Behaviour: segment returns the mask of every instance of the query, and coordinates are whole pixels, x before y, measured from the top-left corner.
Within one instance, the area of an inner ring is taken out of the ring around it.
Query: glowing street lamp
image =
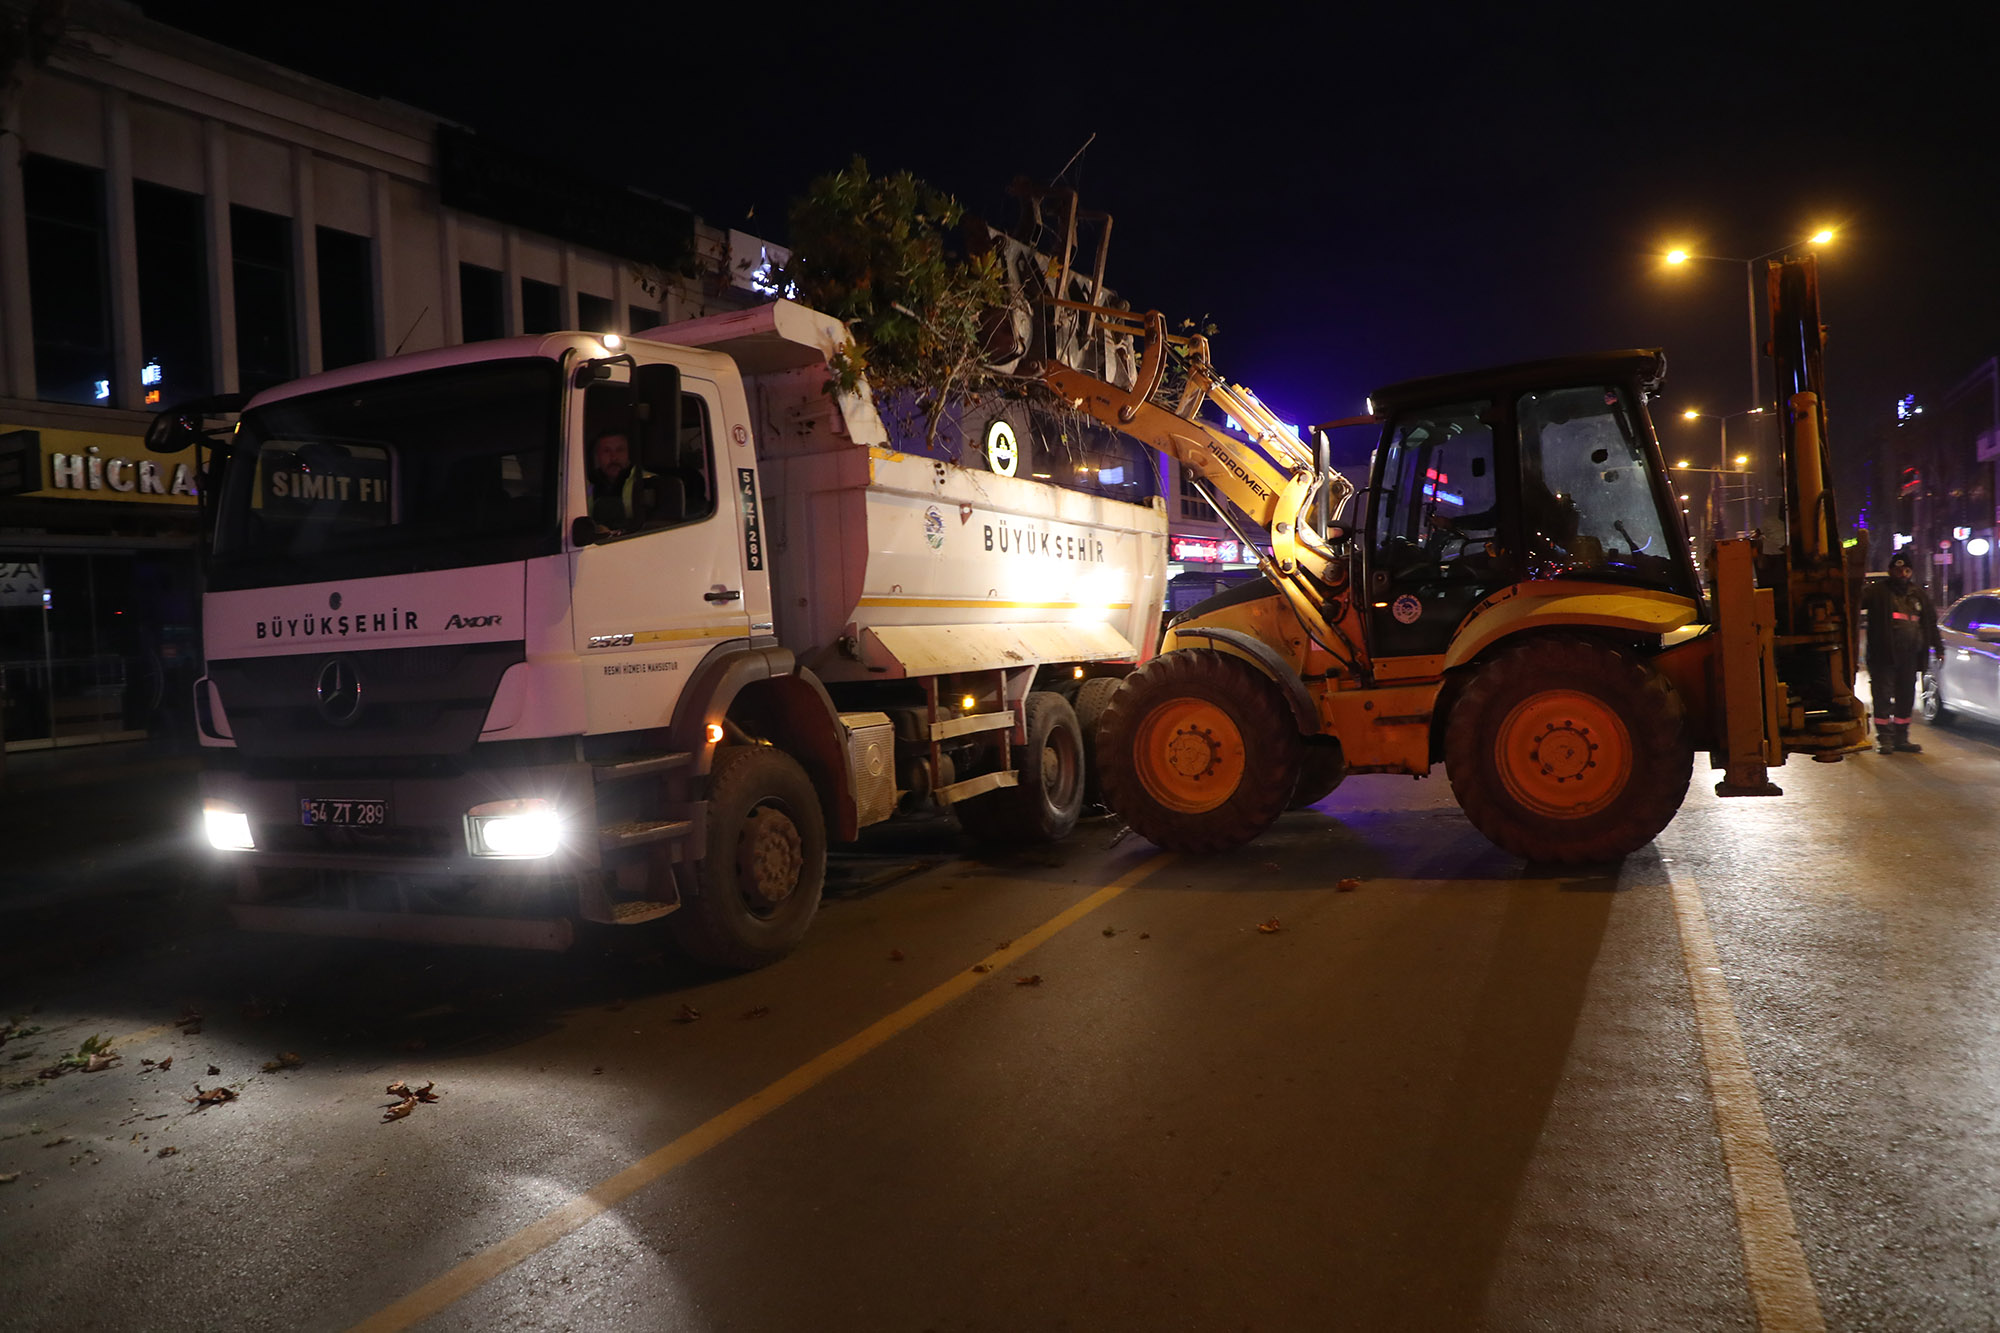
[[[1784,246],[1747,259],[1698,254],[1679,247],[1668,250],[1663,258],[1669,266],[1681,266],[1692,260],[1741,264],[1745,268],[1748,323],[1750,345],[1751,393],[1750,399],[1753,409],[1760,403],[1759,339],[1757,330],[1755,264],[1783,253],[1791,247]],[[1806,239],[1806,244],[1817,246],[1829,245],[1834,239],[1834,229],[1827,227],[1819,230]]]

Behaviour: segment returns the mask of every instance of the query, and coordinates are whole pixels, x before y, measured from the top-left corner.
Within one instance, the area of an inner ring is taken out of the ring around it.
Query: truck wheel
[[[1691,778],[1693,755],[1679,695],[1651,665],[1607,645],[1572,636],[1545,636],[1521,642],[1478,669],[1447,719],[1446,766],[1455,797],[1474,826],[1497,845],[1530,861],[1568,863],[1616,860],[1646,844],[1670,821],[1682,802]]]
[[[1097,736],[1101,778],[1108,803],[1136,832],[1166,850],[1191,853],[1223,851],[1258,837],[1286,808],[1299,784],[1302,742],[1290,710],[1272,682],[1245,660],[1211,649],[1179,649],[1155,658],[1128,677],[1104,711]]]
[[[683,881],[683,905],[666,920],[681,952],[698,961],[744,971],[782,959],[801,940],[819,904],[826,862],[826,831],[819,797],[805,771],[787,754],[767,746],[739,746],[719,751],[710,775],[707,802],[707,854],[694,873]]]
[[[1059,841],[1073,829],[1081,812],[1084,796],[1084,738],[1075,713],[1061,694],[1038,691],[1028,694],[1025,711],[1027,746],[1018,752],[1019,786],[994,791],[954,807],[966,831],[985,842],[1044,843]]]
[[[1294,810],[1308,808],[1332,793],[1348,775],[1343,751],[1335,738],[1321,737],[1307,742],[1303,748],[1299,779],[1288,808]]]
[[[1081,682],[1073,705],[1081,732],[1085,767],[1084,782],[1084,798],[1086,806],[1101,806],[1105,804],[1098,770],[1096,738],[1098,724],[1104,710],[1122,682],[1120,677],[1092,677]]]

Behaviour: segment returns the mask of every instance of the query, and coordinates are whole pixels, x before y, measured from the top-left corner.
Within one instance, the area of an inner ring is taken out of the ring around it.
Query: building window
[[[214,392],[210,360],[210,334],[205,211],[202,196],[151,183],[134,181],[134,214],[140,309],[143,401],[147,404],[170,404]]]
[[[464,262],[460,266],[461,317],[463,340],[470,343],[506,337],[504,303],[504,275],[499,271]]]
[[[561,287],[529,278],[522,278],[521,286],[522,333],[527,334],[538,334],[556,331],[565,326]]]
[[[369,238],[321,226],[316,232],[319,291],[319,313],[323,368],[330,370],[367,361],[376,356],[374,329],[374,285]]]
[[[292,222],[288,218],[240,205],[231,205],[231,237],[234,279],[239,388],[251,393],[297,376],[292,254]]]
[[[112,356],[103,173],[97,169],[31,154],[23,157],[22,175],[29,255],[31,320],[38,396],[46,400],[82,403],[111,401]]]
[[[662,323],[660,310],[633,305],[628,307],[628,329],[636,334],[658,326]]]
[[[615,302],[610,299],[585,293],[578,293],[578,322],[581,329],[591,332],[617,332]]]

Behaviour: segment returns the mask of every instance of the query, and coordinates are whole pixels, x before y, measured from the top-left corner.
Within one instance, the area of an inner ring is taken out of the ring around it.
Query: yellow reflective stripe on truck
[[[1128,602],[1101,603],[1064,602],[1027,602],[984,599],[917,598],[909,597],[864,597],[858,601],[858,606],[957,609],[1060,610],[1124,611],[1130,609],[1132,604]]]
[[[702,627],[650,630],[634,633],[633,640],[634,644],[682,641],[693,639],[741,637],[740,632],[732,626],[706,626]]]

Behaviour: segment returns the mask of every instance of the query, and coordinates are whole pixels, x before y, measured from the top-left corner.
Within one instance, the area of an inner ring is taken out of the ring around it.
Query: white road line
[[[1699,891],[1689,876],[1669,864],[1669,882],[1717,1124],[1738,1221],[1746,1279],[1762,1333],[1824,1333],[1825,1322],[1799,1238],[1797,1226]]]

